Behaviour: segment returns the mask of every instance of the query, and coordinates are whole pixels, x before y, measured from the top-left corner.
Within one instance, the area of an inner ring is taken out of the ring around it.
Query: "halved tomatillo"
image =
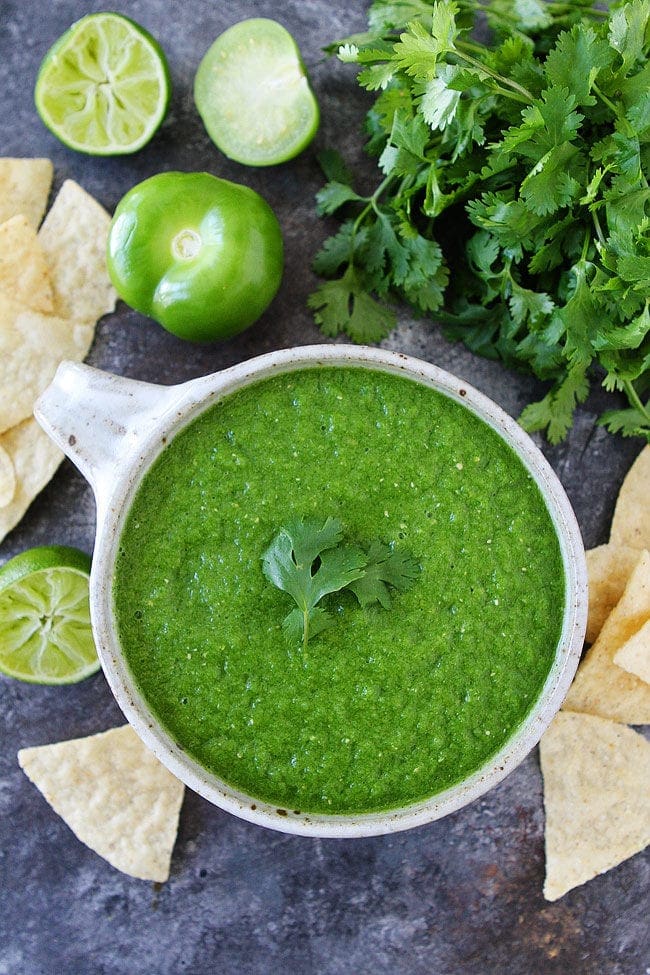
[[[195,78],[194,91],[195,102],[210,138],[225,155],[238,162],[253,166],[267,166],[282,163],[296,156],[311,142],[317,131],[320,117],[318,103],[310,87],[299,50],[291,34],[275,20],[253,17],[235,24],[216,39],[201,61]]]

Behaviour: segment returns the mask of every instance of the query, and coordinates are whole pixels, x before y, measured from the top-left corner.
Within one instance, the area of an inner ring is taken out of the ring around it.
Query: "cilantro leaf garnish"
[[[283,627],[290,638],[300,635],[304,649],[310,636],[316,635],[330,624],[331,616],[316,604],[327,594],[338,591],[361,576],[366,561],[362,550],[342,544],[342,527],[339,519],[329,518],[322,524],[314,519],[292,520],[276,536],[262,558],[262,568],[267,579],[294,599],[296,607],[284,620]]]
[[[416,579],[420,571],[420,565],[408,554],[379,541],[374,541],[367,552],[367,561],[362,575],[347,586],[356,596],[361,606],[365,607],[377,602],[385,609],[390,609],[392,604],[390,592],[391,587],[399,591],[407,590]]]
[[[549,394],[526,409],[521,420],[528,429],[543,430],[553,443],[567,436],[576,409],[596,382],[628,403],[605,412],[600,420],[613,433],[650,438],[650,189],[647,175],[650,164],[650,0],[617,0],[605,11],[592,0],[570,0],[560,4],[529,0],[373,0],[368,15],[368,31],[332,45],[328,50],[359,66],[358,84],[375,95],[366,117],[367,153],[378,161],[378,181],[373,193],[361,195],[353,176],[332,150],[323,160],[328,183],[318,196],[319,213],[341,218],[341,230],[324,243],[313,267],[326,280],[309,299],[317,323],[329,337],[344,333],[359,343],[378,342],[395,326],[397,301],[441,324],[448,338],[464,341],[469,348],[550,383]],[[471,33],[484,16],[492,32],[488,43],[477,42]]]
[[[310,639],[333,623],[332,614],[319,604],[326,595],[348,588],[354,593],[363,608],[376,602],[388,609],[391,605],[389,587],[401,590],[408,589],[420,571],[418,563],[409,555],[379,541],[372,542],[367,554],[361,547],[344,542],[341,521],[328,517],[324,523],[314,518],[292,519],[278,533],[262,557],[262,570],[268,581],[292,597],[296,605],[283,620],[283,629],[290,642],[301,642],[304,651]]]

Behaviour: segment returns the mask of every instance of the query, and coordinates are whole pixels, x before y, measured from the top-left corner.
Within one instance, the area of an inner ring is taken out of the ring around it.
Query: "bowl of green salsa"
[[[88,478],[96,495],[98,528],[91,580],[91,607],[98,654],[118,703],[142,739],[172,772],[211,802],[251,822],[293,833],[342,837],[387,833],[432,821],[468,803],[499,781],[531,751],[562,702],[575,671],[583,643],[586,609],[584,552],[576,520],[559,481],[535,444],[498,406],[460,380],[427,363],[385,350],[331,345],[277,351],[179,386],[159,388],[66,362],[38,404],[37,418]]]

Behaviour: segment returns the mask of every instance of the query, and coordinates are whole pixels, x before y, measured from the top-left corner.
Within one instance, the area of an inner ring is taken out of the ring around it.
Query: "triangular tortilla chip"
[[[0,223],[18,214],[23,214],[34,228],[38,227],[46,208],[53,176],[53,164],[48,158],[0,158]]]
[[[587,643],[593,643],[596,639],[610,613],[622,596],[629,578],[639,558],[639,549],[609,543],[586,552],[586,558],[589,587],[589,601],[586,639]]]
[[[546,867],[545,898],[551,901],[613,867],[641,850],[650,843],[650,743],[632,729],[591,715],[560,711],[540,741],[540,759],[544,783]]]
[[[89,350],[93,337],[92,325],[36,312],[0,293],[0,433],[31,416],[35,400],[51,381],[58,365],[63,359],[82,360]]]
[[[642,551],[621,599],[607,619],[597,639],[580,665],[575,679],[564,701],[563,709],[583,712],[630,724],[650,724],[650,685],[614,664],[613,659],[618,650],[650,619],[650,552]]]
[[[650,685],[650,619],[618,650],[614,657],[614,663]]]
[[[618,545],[624,545],[639,549],[650,549],[650,444],[642,450],[626,476],[618,496],[612,521],[610,541]]]
[[[168,879],[172,852],[176,837],[184,787],[148,750],[130,726],[126,725],[92,736],[18,751],[18,760],[25,773],[80,840],[118,869],[137,878],[162,882]]]
[[[0,445],[0,508],[5,507],[11,503],[15,494],[16,486],[16,476],[12,458],[4,448]]]
[[[35,230],[23,215],[18,215],[0,224],[0,291],[4,291],[9,297],[24,304],[33,310],[49,313],[53,313],[53,295],[49,272],[42,249]]]
[[[110,216],[97,201],[72,180],[67,180],[63,185],[45,219],[38,235],[51,271],[56,314],[62,317],[95,324],[98,319],[114,309],[117,297],[109,278],[106,263],[106,250]]]
[[[15,489],[11,502],[0,508],[0,542],[21,519],[34,499],[50,480],[63,459],[63,453],[44,432],[35,419],[31,418],[0,435],[0,447],[10,457],[15,473]]]

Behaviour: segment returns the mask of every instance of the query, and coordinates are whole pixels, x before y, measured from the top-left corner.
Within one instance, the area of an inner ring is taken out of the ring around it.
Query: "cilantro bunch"
[[[320,214],[342,213],[341,230],[326,241],[313,264],[326,281],[308,298],[322,331],[332,337],[344,332],[355,342],[379,342],[395,325],[394,301],[399,300],[440,323],[449,337],[463,340],[470,349],[551,382],[547,396],[525,408],[520,421],[529,430],[544,430],[552,443],[565,438],[577,404],[584,401],[594,380],[627,396],[627,408],[607,411],[600,419],[612,432],[650,437],[650,190],[646,176],[650,152],[650,0],[620,2],[603,12],[589,2],[543,2],[539,0],[391,0],[375,0],[369,11],[369,32],[336,45],[340,60],[360,64],[359,84],[377,95],[366,119],[367,151],[377,159],[382,178],[370,196],[359,193],[340,158],[329,152],[323,162],[329,181],[317,196]],[[475,28],[487,24],[491,39],[486,45],[475,40]]]

